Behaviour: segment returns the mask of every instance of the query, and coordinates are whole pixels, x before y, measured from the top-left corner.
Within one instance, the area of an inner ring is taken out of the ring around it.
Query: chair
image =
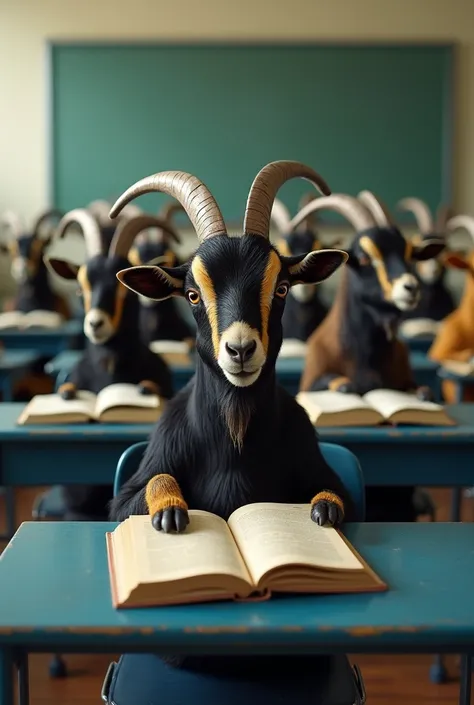
[[[106,704],[146,702],[150,705],[161,702],[164,692],[168,702],[184,702],[184,697],[198,699],[210,704],[225,701],[227,705],[241,705],[242,701],[276,705],[291,702],[295,705],[310,703],[321,705],[363,705],[366,698],[362,677],[357,665],[351,666],[346,656],[321,656],[317,663],[321,668],[315,671],[315,657],[297,657],[290,666],[289,680],[273,682],[270,673],[275,670],[275,657],[258,657],[258,676],[233,672],[233,659],[223,660],[219,667],[225,670],[210,674],[171,668],[153,654],[126,654],[118,663],[112,662],[107,672],[102,689],[102,699]],[[365,514],[365,492],[362,472],[356,457],[346,448],[331,443],[320,443],[321,450],[326,461],[337,473],[354,502],[355,521],[363,521]],[[121,456],[117,466],[114,484],[114,496],[137,470],[146,448],[146,441],[130,446]],[[137,696],[137,683],[143,689]]]

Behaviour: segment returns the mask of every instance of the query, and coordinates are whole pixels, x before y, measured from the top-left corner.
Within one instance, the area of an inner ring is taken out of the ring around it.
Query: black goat
[[[455,309],[455,301],[445,282],[447,269],[440,257],[416,263],[417,273],[420,280],[420,302],[416,309],[405,313],[403,319],[427,319],[435,321],[441,321]],[[415,217],[419,231],[419,236],[413,239],[414,244],[434,238],[444,238],[446,234],[446,228],[447,222],[452,214],[450,207],[440,206],[437,212],[436,222],[434,222],[430,209],[424,202],[416,198],[406,198],[399,202],[398,206],[399,210],[412,212]]]
[[[416,308],[419,300],[419,283],[413,272],[413,263],[438,256],[444,247],[444,241],[433,239],[417,244],[408,243],[395,226],[385,206],[372,193],[364,192],[357,199],[341,194],[319,199],[308,206],[308,210],[330,209],[338,212],[354,225],[356,234],[351,244],[348,261],[333,305],[324,321],[308,340],[308,351],[300,385],[301,391],[330,389],[363,394],[373,389],[384,388],[417,393],[422,399],[432,399],[432,391],[424,387],[417,390],[410,365],[408,349],[397,337],[397,330],[402,312]],[[409,521],[416,518],[413,487],[372,488],[367,489],[367,520]]]
[[[282,341],[281,319],[289,289],[299,283],[317,283],[327,278],[346,260],[346,254],[338,250],[321,250],[290,257],[280,255],[268,240],[272,204],[278,190],[289,178],[304,177],[326,194],[330,190],[320,176],[310,168],[296,162],[273,162],[262,169],[254,181],[247,200],[242,237],[229,237],[218,206],[206,186],[195,177],[182,172],[162,172],[141,180],[122,195],[111,211],[112,218],[132,199],[150,191],[163,191],[182,201],[201,243],[189,261],[177,267],[139,266],[119,272],[119,279],[136,293],[159,301],[180,295],[188,301],[197,325],[195,376],[168,404],[153,433],[138,471],[122,488],[111,504],[110,518],[121,521],[130,515],[149,513],[155,529],[184,531],[188,522],[187,507],[211,511],[226,519],[237,508],[250,502],[311,502],[311,517],[319,524],[339,524],[345,516],[349,521],[354,508],[341,482],[322,456],[314,429],[302,407],[276,382],[275,364]],[[226,664],[238,662],[242,677],[260,657],[225,658]],[[299,661],[284,657],[281,666],[285,672]],[[215,657],[203,658],[204,669],[215,668]],[[189,667],[186,657],[179,665]]]
[[[25,232],[20,220],[14,213],[5,213],[2,218],[2,224],[7,233],[7,240],[0,246],[3,252],[8,253],[12,256],[11,273],[18,287],[15,297],[7,304],[6,309],[26,313],[40,310],[57,312],[65,319],[69,319],[71,315],[70,308],[65,298],[54,292],[49,281],[48,271],[43,259],[45,251],[49,245],[54,227],[63,214],[60,210],[53,209],[47,211],[37,219],[30,232]]]
[[[171,371],[161,357],[151,352],[145,344],[140,342],[138,323],[139,313],[139,299],[117,281],[117,272],[130,265],[127,255],[136,235],[156,221],[152,216],[142,215],[120,222],[114,235],[108,253],[103,255],[100,230],[96,221],[87,210],[77,209],[66,214],[58,226],[57,236],[61,238],[72,224],[80,225],[85,239],[88,259],[82,266],[54,258],[47,259],[47,266],[58,275],[67,280],[77,279],[84,304],[84,332],[87,338],[86,348],[81,359],[71,373],[69,381],[58,390],[66,398],[73,398],[76,390],[87,390],[96,393],[112,383],[130,383],[139,385],[144,393],[155,392],[164,398],[170,398],[173,392]],[[73,486],[62,489],[70,518],[105,518],[106,506],[112,495],[112,486],[82,487]]]
[[[148,345],[154,341],[162,340],[187,341],[192,348],[195,332],[180,312],[176,301],[171,298],[161,302],[157,302],[145,297],[139,296],[140,306],[140,330],[143,341]],[[178,265],[178,258],[171,245],[171,239],[179,243],[180,237],[169,220],[157,218],[154,228],[158,231],[156,236],[153,240],[150,235],[140,238],[129,253],[129,260],[133,265],[158,264],[170,267]],[[169,205],[166,214],[170,211]],[[175,204],[170,205],[176,209]]]
[[[327,308],[321,299],[318,287],[312,284],[303,284],[295,286],[290,290],[282,317],[283,335],[284,339],[295,339],[306,341],[311,334],[319,325],[327,314]],[[293,256],[320,249],[321,245],[316,228],[315,219],[311,214],[294,226],[295,219],[291,220],[289,210],[281,201],[276,198],[272,210],[272,219],[279,232],[279,238],[276,244],[278,251],[285,256]],[[309,201],[307,195],[301,199],[299,206],[300,210],[307,205]],[[310,194],[309,199],[313,200]]]

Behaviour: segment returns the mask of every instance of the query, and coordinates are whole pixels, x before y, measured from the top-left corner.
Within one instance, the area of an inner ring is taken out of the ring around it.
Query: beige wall
[[[455,184],[455,207],[474,213],[474,0],[290,0],[166,0],[136,0],[132,3],[114,0],[0,0],[0,104],[1,110],[0,147],[0,211],[10,207],[31,218],[48,204],[48,141],[46,43],[48,39],[148,39],[187,40],[262,39],[315,40],[322,39],[391,40],[455,40],[459,46],[456,100]]]

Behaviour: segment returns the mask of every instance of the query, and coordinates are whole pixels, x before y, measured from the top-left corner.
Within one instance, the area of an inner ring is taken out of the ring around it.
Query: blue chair
[[[360,671],[356,665],[352,666],[344,655],[282,657],[283,668],[277,666],[278,657],[272,656],[249,657],[243,674],[241,658],[217,657],[212,659],[212,672],[205,673],[199,657],[190,657],[184,669],[174,668],[155,654],[124,654],[117,663],[111,662],[102,687],[102,699],[109,705],[137,705],[145,702],[150,705],[198,700],[212,705],[223,702],[227,705],[241,705],[244,701],[249,705],[281,705],[289,703],[300,705],[361,705],[365,702],[365,691]],[[365,495],[362,471],[356,457],[346,448],[328,443],[321,443],[320,447],[327,462],[339,476],[355,504],[355,521],[363,521],[365,514]],[[132,446],[125,451],[118,462],[114,485],[115,495],[138,468],[147,444],[143,442]],[[272,673],[279,672],[279,678],[272,678]],[[285,671],[287,676],[282,680],[281,674]]]

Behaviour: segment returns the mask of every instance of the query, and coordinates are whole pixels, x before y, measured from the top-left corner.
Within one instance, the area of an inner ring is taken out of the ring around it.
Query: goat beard
[[[254,403],[248,398],[244,390],[237,390],[233,389],[226,393],[221,400],[221,412],[228,430],[232,443],[239,453],[242,451],[244,439],[253,414],[255,409]]]

